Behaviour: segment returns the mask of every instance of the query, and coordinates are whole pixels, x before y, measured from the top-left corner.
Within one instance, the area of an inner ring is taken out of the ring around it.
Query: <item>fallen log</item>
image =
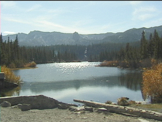
[[[123,106],[108,104],[96,102],[81,100],[74,99],[75,102],[78,102],[83,103],[88,106],[95,107],[102,107],[106,108],[109,112],[113,112],[121,114],[125,113],[128,114],[137,115],[137,116],[146,118],[159,120],[162,121],[162,113],[157,112],[149,110],[138,109],[136,108]]]

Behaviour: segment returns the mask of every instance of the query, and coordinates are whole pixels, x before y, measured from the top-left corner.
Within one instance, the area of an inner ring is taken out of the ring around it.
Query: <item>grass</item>
[[[133,104],[129,106],[141,109],[150,110],[158,112],[161,112],[162,114],[162,103],[158,103],[160,104]]]

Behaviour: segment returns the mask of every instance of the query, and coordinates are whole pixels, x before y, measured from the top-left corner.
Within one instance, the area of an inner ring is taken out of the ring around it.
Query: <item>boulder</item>
[[[31,105],[29,104],[22,104],[20,108],[21,108],[21,111],[27,111],[31,109]]]
[[[129,100],[128,102],[129,98],[125,97],[122,97],[117,100],[117,104],[123,106],[128,106],[129,104]]]
[[[12,106],[19,104],[29,104],[31,105],[31,109],[49,109],[56,108],[58,104],[58,101],[52,98],[44,96],[45,95],[38,95],[34,96],[24,96],[12,97],[8,97],[0,98],[0,103],[2,103],[4,101],[8,101],[10,102]]]
[[[11,107],[11,103],[7,101],[3,101],[1,104],[2,107]]]

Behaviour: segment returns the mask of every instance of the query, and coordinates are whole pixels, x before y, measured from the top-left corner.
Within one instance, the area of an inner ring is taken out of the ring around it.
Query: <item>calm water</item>
[[[128,97],[132,100],[143,101],[141,90],[141,84],[142,80],[141,76],[141,72],[132,70],[120,69],[113,67],[94,67],[101,62],[77,62],[75,63],[60,63],[40,64],[36,66],[39,68],[32,69],[18,70],[14,71],[15,74],[20,76],[24,83],[21,86],[21,88],[18,88],[9,92],[5,93],[5,95],[19,96],[30,95],[35,95],[42,94],[56,99],[60,101],[70,103],[74,103],[73,100],[74,99],[91,100],[101,102],[105,102],[109,100],[116,102],[118,98],[124,96]]]

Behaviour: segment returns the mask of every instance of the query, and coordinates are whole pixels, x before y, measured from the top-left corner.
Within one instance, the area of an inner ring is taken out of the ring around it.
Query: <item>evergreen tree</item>
[[[147,41],[145,37],[145,32],[143,30],[142,34],[141,43],[141,50],[140,51],[141,55],[141,59],[144,59],[148,57],[148,52],[147,48],[148,50],[147,45]]]
[[[161,51],[160,46],[160,38],[156,30],[155,29],[153,38],[154,44],[154,57],[155,59],[159,59],[161,54],[160,53],[160,49]]]
[[[2,62],[1,61],[2,56],[1,58],[2,52],[2,40],[3,42],[2,38],[2,34],[0,34],[0,66],[1,66]],[[1,68],[1,67],[0,67],[0,68]]]

